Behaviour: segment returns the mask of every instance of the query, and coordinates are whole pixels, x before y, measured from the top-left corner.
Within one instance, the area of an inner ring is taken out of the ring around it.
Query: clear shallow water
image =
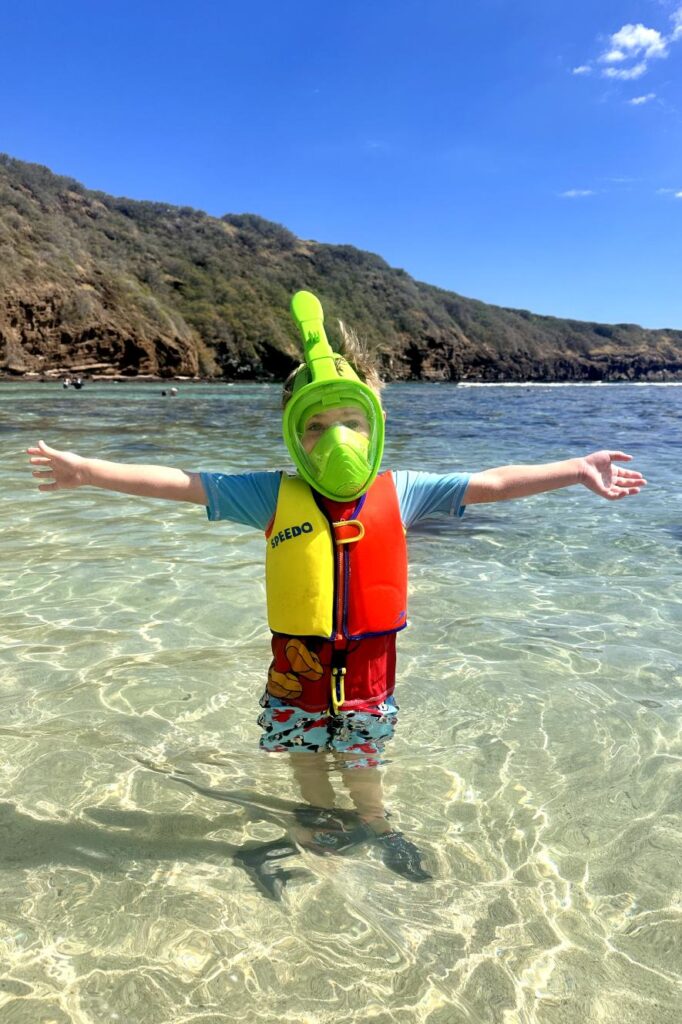
[[[38,438],[91,456],[229,471],[285,466],[279,435],[277,387],[185,386],[174,399],[160,397],[160,385],[91,386],[78,393],[52,385],[0,385],[0,434],[3,440],[0,722],[0,1019],[4,1024],[314,1022],[391,1024],[677,1022],[682,1014],[681,784],[682,626],[682,389],[673,386],[513,387],[392,386],[386,391],[389,442],[385,466],[444,470],[559,458],[606,446],[630,451],[650,482],[642,496],[613,504],[578,488],[519,502],[470,508],[459,523],[434,520],[411,531],[411,627],[400,639],[398,698],[402,717],[382,774],[392,821],[420,846],[434,880],[419,886],[390,873],[369,845],[342,859],[302,853],[287,865],[301,870],[278,904],[266,900],[232,859],[238,846],[285,835],[297,795],[285,756],[258,753],[256,717],[268,662],[260,536],[239,526],[208,524],[200,508],[87,491],[38,494],[22,452]],[[223,799],[235,790],[246,794],[244,806]]]

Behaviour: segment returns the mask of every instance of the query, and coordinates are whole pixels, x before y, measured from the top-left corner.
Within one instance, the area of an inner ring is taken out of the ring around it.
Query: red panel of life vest
[[[344,544],[344,556],[347,560],[345,632],[348,639],[403,629],[407,622],[407,551],[404,528],[401,520],[397,494],[391,473],[384,473],[377,478],[367,494],[359,517],[364,525],[364,535],[360,541]]]

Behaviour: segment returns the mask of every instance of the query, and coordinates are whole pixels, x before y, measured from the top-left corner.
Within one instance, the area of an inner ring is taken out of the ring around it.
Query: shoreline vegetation
[[[0,379],[49,380],[78,375],[91,380],[282,382],[300,359],[300,346],[288,312],[290,295],[306,287],[321,297],[332,344],[338,319],[353,328],[367,346],[386,382],[415,380],[470,383],[682,381],[682,329],[646,329],[633,324],[599,324],[535,314],[527,310],[494,306],[417,281],[376,255],[348,245],[329,245],[299,238],[285,228],[253,214],[227,214],[218,218],[190,208],[109,196],[41,167],[0,154]]]

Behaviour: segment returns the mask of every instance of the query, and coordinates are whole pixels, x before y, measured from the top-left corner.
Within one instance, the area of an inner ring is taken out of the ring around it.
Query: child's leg
[[[306,804],[294,810],[297,826],[291,832],[296,841],[302,846],[319,854],[346,853],[372,837],[373,833],[359,817],[357,813],[336,808],[336,800],[329,773],[329,761],[325,753],[310,753],[299,752],[291,754],[290,759],[295,779],[301,795]]]
[[[390,831],[384,801],[381,772],[379,767],[359,764],[357,754],[335,751],[335,760],[340,769],[343,782],[360,817],[377,835]]]
[[[358,711],[343,712],[333,719],[333,731],[332,746],[336,763],[340,769],[343,782],[360,817],[378,834],[390,831],[384,801],[381,767],[384,745],[394,734],[397,721],[398,707],[390,697],[387,702],[377,707],[376,712]]]
[[[375,843],[379,846],[383,861],[390,870],[412,881],[425,881],[431,877],[422,867],[420,850],[407,838],[389,824],[384,804],[381,774],[378,766],[364,764],[358,761],[357,754],[338,752],[334,756],[341,768],[342,778],[359,815],[373,835]]]
[[[309,752],[291,752],[290,757],[294,778],[298,786],[301,797],[306,803],[316,807],[329,808],[335,807],[335,796],[329,774],[327,752],[321,751],[317,753]]]
[[[385,742],[393,736],[397,720],[398,708],[391,697],[374,713],[349,711],[335,717],[332,745],[337,763],[340,767],[343,780],[359,815],[371,831],[380,850],[383,861],[390,870],[412,881],[424,881],[431,877],[421,865],[421,854],[418,848],[400,832],[389,825],[384,804],[380,766]]]

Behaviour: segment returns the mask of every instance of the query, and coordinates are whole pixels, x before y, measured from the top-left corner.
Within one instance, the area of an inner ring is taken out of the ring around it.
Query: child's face
[[[302,446],[306,452],[310,453],[325,431],[334,426],[344,426],[368,438],[370,434],[370,426],[366,415],[359,407],[351,406],[335,407],[311,416],[305,425],[301,441]]]

